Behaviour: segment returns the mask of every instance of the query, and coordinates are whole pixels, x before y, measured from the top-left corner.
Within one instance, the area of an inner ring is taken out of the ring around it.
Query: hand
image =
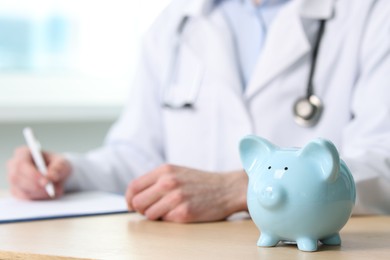
[[[48,171],[46,176],[40,174],[33,161],[29,148],[25,146],[16,149],[12,158],[7,163],[8,178],[11,188],[11,193],[18,198],[30,200],[36,200],[51,199],[45,190],[45,186],[48,182],[52,182],[55,188],[56,197],[63,195],[63,185],[65,181],[71,173],[71,167],[69,162],[62,156],[52,153],[43,152],[43,156],[46,163]]]
[[[126,194],[126,199],[130,210],[135,210],[145,215],[148,219],[155,220],[160,219],[175,222],[200,222],[222,220],[236,212],[247,210],[246,200],[247,180],[246,174],[242,171],[233,172],[224,174],[219,174],[207,172],[171,165],[162,165],[151,172],[133,181],[128,187]]]

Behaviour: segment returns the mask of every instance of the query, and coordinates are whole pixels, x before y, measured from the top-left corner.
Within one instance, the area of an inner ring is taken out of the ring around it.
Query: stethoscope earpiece
[[[297,124],[301,126],[308,127],[310,127],[316,125],[320,118],[322,113],[323,107],[321,100],[316,96],[312,94],[309,98],[305,97],[298,99],[295,103],[293,107],[294,119]]]

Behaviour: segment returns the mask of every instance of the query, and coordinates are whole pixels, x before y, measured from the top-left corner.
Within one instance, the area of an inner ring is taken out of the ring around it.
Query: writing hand
[[[68,161],[63,156],[53,153],[43,152],[43,156],[47,167],[47,175],[43,176],[36,167],[31,156],[30,149],[26,146],[24,146],[16,149],[12,157],[7,164],[7,170],[8,180],[10,184],[11,192],[14,196],[22,199],[35,200],[49,199],[50,198],[45,189],[45,185],[49,182],[52,182],[55,188],[56,197],[63,195],[63,185],[65,181],[71,173],[71,167]]]

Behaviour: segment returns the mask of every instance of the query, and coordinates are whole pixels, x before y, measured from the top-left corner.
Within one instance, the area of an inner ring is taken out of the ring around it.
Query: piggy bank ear
[[[302,149],[299,156],[306,158],[304,159],[309,159],[315,162],[319,167],[326,181],[332,182],[338,178],[340,167],[340,161],[339,154],[336,148],[333,143],[327,140],[321,139],[315,139],[309,143],[304,147]]]
[[[243,138],[240,142],[239,148],[241,160],[245,171],[249,174],[255,169],[259,166],[259,164],[267,158],[271,152],[277,148],[273,144],[266,140],[262,138],[252,135],[250,135]]]

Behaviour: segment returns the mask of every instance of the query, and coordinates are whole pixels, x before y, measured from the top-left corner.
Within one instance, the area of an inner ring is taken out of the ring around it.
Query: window
[[[168,4],[169,0],[51,0],[0,0],[0,121],[40,118],[75,117],[79,116],[83,118],[105,116],[101,113],[106,111],[105,117],[113,117],[117,115],[128,91],[136,65],[141,37],[156,17]],[[73,113],[82,109],[85,113]]]

